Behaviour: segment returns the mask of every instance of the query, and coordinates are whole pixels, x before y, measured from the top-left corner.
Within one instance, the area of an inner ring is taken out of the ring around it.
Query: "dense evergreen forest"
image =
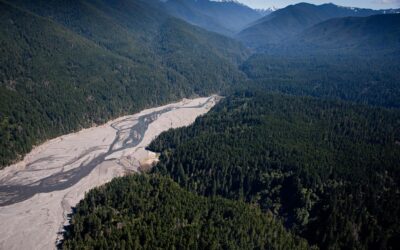
[[[264,214],[257,208],[241,202],[236,202],[221,198],[205,198],[189,192],[183,189],[171,179],[157,175],[135,175],[117,179],[102,187],[90,191],[84,199],[78,205],[65,241],[63,245],[64,249],[239,249],[309,249],[306,241],[298,238],[286,231],[284,227],[269,214]]]
[[[398,15],[360,19],[348,18],[331,20],[315,26],[300,25],[305,32],[279,40],[278,44],[250,49],[233,39],[195,26],[171,15],[180,16],[158,0],[0,0],[0,165],[0,169],[20,159],[36,145],[48,139],[108,121],[113,118],[188,97],[218,93],[225,96],[212,110],[188,127],[166,132],[152,142],[149,149],[160,153],[160,161],[149,173],[121,178],[89,192],[76,208],[61,247],[68,249],[383,249],[395,250],[400,245],[400,65]],[[319,12],[308,13],[309,4],[299,4],[297,12],[282,10],[274,13],[290,13],[270,26],[279,33],[286,32],[282,27],[291,28],[299,21],[315,18]],[[345,15],[331,15],[330,11],[358,12],[362,10],[329,5],[323,5],[328,16],[314,22]],[[271,32],[255,30],[255,34],[271,36]],[[253,10],[249,14],[249,20],[261,15]],[[222,18],[226,25],[236,26],[235,22]],[[292,43],[281,46],[280,42],[290,38]],[[180,11],[184,1],[175,1]]]
[[[244,75],[238,71],[237,66],[247,54],[246,49],[236,41],[201,29],[169,16],[157,7],[156,1],[128,0],[114,2],[103,0],[84,0],[64,1],[24,0],[8,1],[0,0],[0,12],[2,17],[0,21],[0,168],[18,159],[31,150],[32,146],[50,138],[109,120],[127,113],[131,114],[148,107],[152,107],[193,95],[204,95],[221,91],[242,81]]]
[[[266,90],[283,92],[284,93],[298,95],[306,95],[329,99],[340,99],[364,104],[394,108],[400,108],[400,88],[399,84],[400,74],[400,57],[392,54],[378,54],[356,55],[352,54],[348,55],[346,51],[341,51],[341,53],[308,53],[286,54],[282,52],[277,52],[274,54],[254,54],[240,67],[252,81],[250,84],[260,87]]]
[[[284,224],[298,234],[308,239],[310,244],[316,244],[323,249],[396,249],[400,242],[400,222],[398,217],[400,206],[400,167],[399,163],[400,151],[400,112],[334,101],[330,101],[257,92],[240,92],[225,99],[206,115],[198,119],[192,126],[163,133],[160,137],[153,141],[149,148],[154,151],[161,152],[161,161],[152,171],[171,177],[183,187],[198,194],[211,197],[220,196],[257,205],[265,212],[271,212],[282,220]]]
[[[113,1],[101,0],[46,1],[42,0],[0,0],[0,11],[3,17],[0,22],[0,168],[20,159],[35,145],[53,137],[106,121],[117,116],[138,111],[147,107],[156,106],[185,97],[215,93],[238,87],[258,86],[264,89],[299,95],[308,95],[333,99],[340,99],[387,107],[400,107],[398,79],[400,70],[398,56],[376,55],[372,58],[340,55],[289,55],[281,54],[275,55],[255,54],[249,58],[249,50],[235,40],[202,29],[188,24],[167,14],[158,0]]]

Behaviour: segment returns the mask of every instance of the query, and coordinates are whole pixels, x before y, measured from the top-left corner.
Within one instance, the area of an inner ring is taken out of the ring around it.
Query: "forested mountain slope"
[[[364,17],[349,17],[332,19],[318,24],[289,39],[275,45],[259,48],[260,53],[254,54],[241,65],[241,70],[245,72],[254,85],[267,90],[279,91],[285,93],[299,95],[308,95],[322,98],[335,99],[340,99],[364,104],[394,108],[400,107],[400,55],[400,14],[387,14]]]
[[[364,104],[394,108],[400,107],[400,66],[400,55],[380,53],[359,55],[342,51],[344,53],[306,53],[299,51],[297,52],[292,50],[288,53],[283,53],[277,50],[275,54],[253,54],[246,62],[242,64],[241,68],[252,81],[248,84],[259,87],[264,90],[277,91],[289,94],[300,95],[305,95],[329,99],[339,99]]]
[[[170,14],[180,18],[188,22],[199,26],[205,29],[230,36],[244,28],[249,24],[264,16],[263,13],[250,8],[235,1],[221,1],[199,0],[167,0],[165,4],[166,9]]]
[[[398,160],[400,156],[400,112],[344,103],[307,98],[248,92],[241,92],[225,99],[206,115],[198,119],[192,126],[164,133],[150,145],[150,149],[162,153],[160,162],[153,171],[171,177],[188,190],[207,196],[217,195],[236,200],[243,200],[257,205],[283,219],[286,225],[323,249],[396,249],[400,239],[399,202],[400,166]]]
[[[399,15],[374,15],[382,11],[341,7],[331,4],[317,6],[303,3],[287,7],[257,21],[238,35],[239,39],[263,54],[251,54],[240,42],[216,33],[231,34],[260,17],[260,13],[235,2],[188,1],[130,0],[0,0],[0,164],[0,168],[20,159],[37,144],[53,137],[105,122],[112,118],[186,97],[219,93],[227,96],[209,112],[191,126],[166,132],[152,142],[148,149],[161,153],[160,161],[149,174],[121,178],[90,192],[78,206],[66,234],[65,248],[221,249],[307,249],[314,244],[323,249],[396,249],[400,242],[400,84]]]
[[[400,14],[388,14],[384,15],[377,15],[366,17],[351,17],[332,19],[314,26],[302,32],[299,36],[288,42],[287,46],[294,50],[302,51],[303,50],[321,50],[328,54],[327,50],[331,53],[338,51],[365,53],[372,53],[375,51],[386,52],[395,52],[399,53],[400,49]]]
[[[170,16],[160,9],[159,1],[134,1],[82,0],[64,1],[22,0],[8,1],[0,0],[1,17],[0,24],[0,167],[8,164],[30,150],[33,145],[51,137],[97,123],[102,123],[110,118],[195,94],[215,93],[242,81],[243,75],[237,70],[237,66],[247,55],[246,50],[237,42],[225,37],[202,30]]]
[[[293,236],[285,230],[282,224],[273,219],[271,215],[265,214],[258,209],[241,202],[235,202],[220,198],[205,198],[186,191],[170,179],[156,175],[136,175],[114,180],[105,186],[90,191],[85,198],[78,205],[62,248],[69,249],[196,249],[304,249],[309,249],[306,242]]]
[[[304,31],[304,30],[329,19],[334,18],[353,16],[368,16],[376,14],[386,13],[388,12],[376,10],[353,8],[348,8],[330,4],[315,5],[306,3],[299,3],[276,11],[269,15],[257,21],[237,34],[236,37],[247,45],[254,48],[269,46],[280,43],[285,40]]]

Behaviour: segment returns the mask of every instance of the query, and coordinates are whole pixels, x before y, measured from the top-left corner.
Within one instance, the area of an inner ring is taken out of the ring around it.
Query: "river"
[[[0,171],[0,249],[54,249],[62,234],[63,228],[73,207],[84,197],[85,192],[114,178],[138,171],[142,162],[156,160],[153,153],[146,151],[145,147],[159,134],[169,129],[190,125],[199,116],[209,111],[219,99],[218,95],[205,98],[186,99],[179,102],[156,108],[145,110],[137,114],[121,117],[105,124],[53,139],[37,147],[20,162]]]

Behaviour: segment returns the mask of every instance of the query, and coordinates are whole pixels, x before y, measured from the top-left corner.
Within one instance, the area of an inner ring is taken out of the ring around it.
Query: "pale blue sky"
[[[283,0],[236,0],[250,6],[254,8],[265,8],[273,6],[280,8],[284,7],[290,4],[294,4],[300,2],[307,2],[315,4],[321,4],[329,2],[339,5],[353,7],[372,8],[377,9],[400,8],[400,0],[324,0]]]

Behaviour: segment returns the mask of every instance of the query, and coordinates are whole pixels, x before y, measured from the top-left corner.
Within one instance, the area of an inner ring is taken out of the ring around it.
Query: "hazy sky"
[[[294,4],[300,2],[307,2],[315,4],[321,4],[329,2],[332,2],[338,5],[354,7],[372,8],[377,9],[400,8],[400,0],[324,0],[266,0],[238,0],[238,1],[250,6],[254,8],[267,8],[273,6],[280,8],[284,7],[290,4]]]

